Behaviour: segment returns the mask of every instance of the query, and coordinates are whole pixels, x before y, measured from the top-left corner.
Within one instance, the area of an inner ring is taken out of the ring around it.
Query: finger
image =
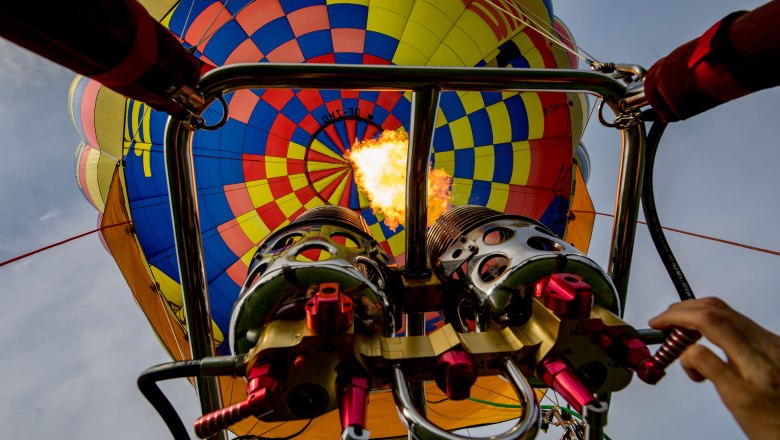
[[[706,378],[711,381],[719,388],[737,383],[740,378],[738,374],[731,365],[727,364],[708,348],[699,344],[694,344],[686,349],[680,357],[680,363],[685,370],[692,379],[699,382]]]
[[[695,369],[683,367],[683,369],[690,379],[696,382],[701,382],[707,379],[697,371]]]
[[[741,366],[748,366],[753,353],[750,341],[755,333],[749,330],[756,324],[732,309],[721,300],[714,298],[705,298],[703,299],[685,301],[671,305],[668,310],[649,321],[651,327],[664,329],[666,328],[679,327],[696,330],[716,345],[724,350],[728,356]]]

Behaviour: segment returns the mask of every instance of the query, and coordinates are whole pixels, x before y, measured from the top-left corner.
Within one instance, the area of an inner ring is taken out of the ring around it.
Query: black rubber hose
[[[140,391],[157,411],[168,427],[175,440],[190,440],[190,435],[178,414],[170,402],[156,383],[163,380],[194,376],[198,376],[200,372],[201,362],[197,360],[189,360],[156,365],[145,370],[137,379],[137,384]]]
[[[147,369],[137,378],[137,385],[140,391],[157,411],[168,427],[175,440],[189,440],[190,436],[180,417],[170,402],[157,385],[159,381],[171,379],[196,376],[196,377],[217,376],[234,376],[243,374],[244,356],[218,356],[216,357],[208,357],[201,360],[190,360],[166,363],[154,366]]]
[[[654,162],[661,137],[667,124],[657,120],[651,127],[647,139],[645,170],[642,192],[642,204],[645,218],[649,232],[660,258],[674,285],[681,300],[696,299],[693,291],[676,259],[666,238],[656,208],[653,187],[653,176]]]

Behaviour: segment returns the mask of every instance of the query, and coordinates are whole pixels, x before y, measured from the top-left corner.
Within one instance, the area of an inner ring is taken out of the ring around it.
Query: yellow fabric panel
[[[97,164],[97,173],[96,180],[103,202],[107,199],[114,169],[122,156],[123,145],[121,141],[124,122],[125,98],[113,91],[105,87],[100,87],[96,97],[94,115],[94,123],[95,133],[101,152],[101,158]]]
[[[493,140],[494,144],[512,142],[512,132],[510,118],[508,111],[504,102],[498,102],[486,108],[490,120],[493,133]]]
[[[504,183],[491,182],[491,190],[488,202],[487,201],[486,207],[493,209],[500,212],[504,212],[506,207],[509,195],[509,185]]]
[[[586,95],[582,93],[568,93],[568,100],[574,104],[570,108],[571,130],[572,144],[573,152],[575,151],[577,146],[582,138],[587,122],[589,113],[588,108],[588,104]]]
[[[425,26],[428,31],[433,34],[439,43],[445,37],[452,27],[455,21],[465,8],[462,1],[454,1],[444,2],[440,0],[431,1],[423,0],[417,0],[414,5],[411,13],[410,20],[415,22],[420,25]]]
[[[100,151],[89,147],[85,147],[87,156],[84,170],[85,174],[84,179],[88,188],[82,188],[82,190],[89,193],[90,197],[100,212],[103,212],[105,208],[105,201],[109,191],[102,192],[100,187],[99,172],[99,165],[101,156]],[[110,186],[110,178],[108,183]]]
[[[437,66],[465,66],[464,62],[452,48],[445,44],[441,44],[431,56],[426,65]]]
[[[298,199],[295,193],[289,193],[280,198],[276,202],[280,209],[282,211],[286,218],[290,218],[295,212],[303,206],[301,202]]]
[[[400,40],[413,4],[413,0],[371,0],[369,7],[366,30],[370,31],[374,31],[394,38]]]
[[[465,10],[465,5],[463,0],[421,0],[424,2],[438,9],[445,14],[448,21],[454,24]]]
[[[389,246],[393,255],[398,255],[402,254],[405,250],[405,230],[394,235],[387,240]]]
[[[263,179],[257,181],[247,182],[246,185],[247,191],[254,207],[261,207],[274,200],[274,197],[271,191],[267,180]]]
[[[271,232],[259,216],[257,211],[253,210],[236,218],[237,222],[249,239],[254,243],[258,243]]]
[[[455,150],[456,149],[474,148],[474,140],[470,122],[468,118],[464,116],[454,121],[449,124]]]
[[[399,42],[395,53],[393,57],[392,62],[397,65],[425,65],[428,58],[424,54],[408,43],[404,42]]]
[[[370,0],[327,0],[326,3],[327,5],[336,4],[352,4],[359,5],[368,6],[370,2]]]
[[[179,0],[138,0],[147,10],[152,17],[159,20],[175,5],[181,1]]]
[[[474,43],[479,51],[479,58],[472,65],[481,60],[486,58],[492,51],[501,44],[496,38],[492,30],[479,15],[470,10],[466,10],[456,23],[456,26],[468,34],[470,38]],[[459,46],[452,46],[457,48],[460,50]]]
[[[579,168],[580,167],[573,167],[574,173],[573,196],[570,203],[570,215],[564,239],[571,244],[584,253],[588,252],[595,220],[595,208],[592,201]]]
[[[528,116],[528,138],[529,140],[542,138],[544,131],[544,117],[543,108],[538,94],[534,93],[522,93],[523,102],[526,108]]]
[[[468,204],[468,201],[471,193],[472,185],[472,179],[453,178],[452,189],[452,204],[456,206],[464,205]]]
[[[254,255],[258,248],[258,246],[254,245],[242,256],[241,256],[240,260],[248,267],[251,265],[252,259]]]
[[[117,160],[122,156],[123,145],[119,141],[122,137],[124,122],[126,98],[111,90],[105,87],[101,87],[97,94],[95,105],[95,133],[102,152],[111,155]],[[109,177],[105,180],[110,184],[111,178]]]
[[[274,157],[270,156],[265,156],[265,161],[264,161],[266,173],[266,177],[269,179],[286,176],[288,175],[287,166],[287,160],[283,158]]]
[[[450,32],[443,41],[446,46],[451,49],[457,49],[457,52],[453,52],[461,62],[456,65],[471,66],[476,65],[482,58],[482,53],[476,42],[471,37],[468,32],[456,26]],[[436,65],[448,65],[437,62]],[[437,53],[437,61],[438,59],[438,51]]]
[[[530,174],[531,158],[530,145],[528,141],[512,142],[513,158],[512,174],[510,179],[510,183],[516,185],[525,185],[527,182]]]
[[[466,8],[462,3],[436,4],[426,1],[416,1],[412,9],[408,21],[401,37],[397,51],[392,61],[397,64],[403,64],[424,65],[428,64],[439,65],[458,65],[459,61],[458,57],[452,58],[452,53],[445,51],[448,57],[442,60],[441,54],[437,55],[437,61],[431,64],[431,60],[452,28],[454,23],[449,17],[460,13]]]
[[[464,108],[466,114],[470,114],[479,110],[485,107],[484,101],[480,92],[469,91],[465,92],[460,92],[458,93]]]
[[[305,174],[297,174],[289,176],[289,181],[291,185],[292,190],[295,191],[301,189],[309,184],[306,178]]]
[[[441,108],[442,107],[437,107],[437,114],[435,127],[438,128],[442,126],[447,124],[447,120]]]
[[[344,158],[340,155],[336,153],[329,148],[320,141],[315,138],[311,145],[311,149],[317,152],[339,161],[344,161]]]
[[[435,168],[439,169],[443,169],[449,176],[453,176],[455,168],[455,160],[454,151],[447,151],[441,152],[434,153],[434,162]]]
[[[385,237],[379,222],[381,222],[383,217],[377,216],[378,222],[373,224],[369,225],[369,230],[372,237],[378,242],[385,241]]]
[[[315,197],[310,200],[304,205],[307,209],[311,209],[318,206],[323,206],[323,202],[317,197]]]
[[[475,180],[492,181],[494,172],[495,162],[494,145],[487,145],[489,146],[475,147],[474,150],[474,168],[473,179]]]
[[[314,187],[317,192],[320,193],[330,184],[335,180],[340,177],[341,173],[338,172],[323,178],[312,183],[312,187]]]
[[[116,158],[101,153],[97,160],[95,177],[97,186],[100,193],[100,203],[104,206],[109,194],[110,187],[110,183],[112,179],[113,173],[119,162]],[[103,212],[102,207],[99,211]]]
[[[302,160],[305,159],[306,151],[306,147],[305,147],[294,142],[289,142],[287,156],[290,159],[298,159]]]
[[[345,169],[338,173],[338,178],[341,179],[338,186],[329,199],[329,202],[334,205],[338,205],[343,194],[347,186],[351,181],[352,177],[348,174],[349,170]],[[350,178],[344,178],[348,176]]]
[[[364,192],[362,190],[358,189],[358,194],[359,206],[364,207],[368,207],[370,204],[368,199]]]

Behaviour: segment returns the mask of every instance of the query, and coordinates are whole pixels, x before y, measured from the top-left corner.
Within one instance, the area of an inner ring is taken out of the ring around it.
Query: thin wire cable
[[[197,49],[200,44],[206,39],[206,35],[219,17],[221,15],[222,11],[226,9],[227,3],[229,3],[229,0],[225,0],[222,4],[222,7],[217,12],[212,19],[208,26],[204,29],[203,33],[198,41],[193,46],[194,49]]]
[[[663,229],[682,234],[704,239],[721,243],[733,246],[777,256],[780,256],[780,251],[773,250],[744,244],[737,242],[706,235],[680,229],[664,226]],[[613,214],[592,211],[580,210],[571,210],[572,213],[585,213],[614,218]],[[642,221],[638,221],[638,223],[646,225],[646,222]]]
[[[574,44],[575,48],[583,53],[587,58],[583,60],[589,64],[593,61],[599,61],[587,51],[583,47],[576,44],[576,41],[572,40],[572,44]],[[537,15],[532,11],[526,7],[519,3],[516,3],[519,7],[522,10],[527,14],[525,15],[530,15],[534,17],[538,20],[545,21],[545,19]]]
[[[189,23],[189,20],[191,16],[191,14],[194,8],[195,0],[191,0],[190,8],[189,9],[180,33],[179,38],[179,43],[183,43],[185,35],[185,31]]]
[[[165,315],[173,338],[182,360],[187,359],[187,357],[184,353],[180,345],[174,329],[173,327],[169,310],[170,306],[164,298],[164,296],[161,291],[157,289],[158,296],[160,300],[163,307],[163,311]]]
[[[589,59],[579,53],[578,49],[588,56],[592,56],[574,42],[572,41],[578,51],[571,48],[561,41],[559,37],[553,33],[542,29],[541,23],[547,22],[544,20],[529,9],[518,3],[514,3],[523,13],[529,21],[525,21],[512,12],[498,5],[491,0],[487,0],[487,2],[496,8],[522,23],[525,23],[527,26],[563,49],[579,58],[588,65],[593,58]]]
[[[584,134],[590,122],[591,121],[596,108],[597,108],[602,98],[597,96],[593,106],[590,107],[589,113],[582,131],[583,131],[583,135]]]
[[[244,10],[247,7],[253,3],[248,1],[247,4],[242,7],[238,10],[237,10],[235,14],[231,14],[230,18],[226,22],[222,24],[211,32],[209,33],[204,32],[204,34],[200,40],[195,47],[197,47],[203,41],[210,38],[212,36],[217,32],[224,26],[229,23],[235,20],[238,14]],[[223,7],[224,10],[227,5],[227,0]],[[221,9],[220,12],[221,14]]]
[[[43,247],[7,260],[0,263],[0,267],[2,267],[15,262],[39,253],[75,240],[100,231],[120,226],[126,225],[132,223],[129,221],[120,223],[103,227],[100,227],[78,235],[69,238]]]

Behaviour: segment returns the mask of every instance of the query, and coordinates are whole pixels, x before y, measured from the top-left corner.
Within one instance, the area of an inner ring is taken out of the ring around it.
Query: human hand
[[[714,385],[724,403],[747,436],[753,440],[762,439],[773,440],[780,439],[780,349],[780,338],[734,310],[718,298],[693,299],[673,304],[664,312],[649,321],[650,326],[659,329],[679,327],[698,331],[711,342],[722,349],[728,358],[724,361],[709,349],[699,344],[692,345],[685,350],[680,358],[681,364],[690,378],[698,383],[708,378]]]

